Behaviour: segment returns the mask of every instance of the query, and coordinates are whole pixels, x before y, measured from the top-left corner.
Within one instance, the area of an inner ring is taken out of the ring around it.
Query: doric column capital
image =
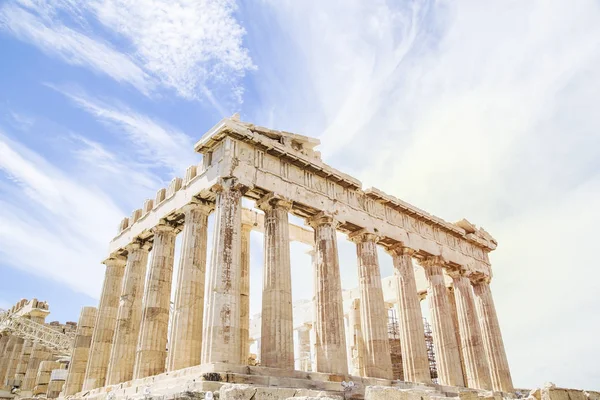
[[[491,281],[491,276],[483,274],[483,273],[476,272],[471,274],[468,277],[473,285],[484,284],[488,285]]]
[[[170,232],[177,233],[180,229],[174,224],[170,222],[162,220],[159,224],[150,229],[155,234],[163,232],[167,233]]]
[[[395,256],[399,256],[408,255],[412,257],[416,252],[417,251],[413,249],[408,247],[405,247],[403,243],[400,242],[390,247],[385,247],[385,251],[393,257]]]
[[[440,256],[429,256],[422,259],[419,263],[420,265],[425,268],[430,267],[445,267],[446,265],[446,261]]]
[[[292,201],[272,192],[265,195],[259,199],[256,203],[256,207],[264,211],[277,208],[283,209],[287,211],[291,210],[293,202]]]
[[[202,212],[203,214],[208,215],[213,211],[215,207],[214,203],[201,199],[196,199],[196,198],[181,208],[182,212],[187,215],[189,212],[196,211]]]
[[[147,241],[139,239],[135,239],[134,241],[125,246],[125,249],[130,253],[134,251],[139,249],[143,249],[147,251],[149,251],[152,246],[150,245],[152,244]]]
[[[211,191],[217,193],[229,190],[238,192],[243,195],[249,188],[241,184],[240,184],[238,180],[234,178],[220,178],[219,181],[210,188]]]
[[[306,223],[311,227],[316,228],[317,226],[329,224],[335,227],[340,223],[333,214],[324,211],[306,219]]]
[[[102,263],[108,267],[116,267],[125,266],[126,262],[126,257],[122,255],[116,253],[112,253],[107,259],[105,259]]]
[[[357,231],[353,232],[348,235],[349,240],[355,243],[371,242],[376,243],[378,242],[380,238],[374,231],[363,228]]]
[[[465,277],[467,274],[465,270],[459,267],[448,267],[450,268],[446,268],[446,272],[448,276],[449,276],[453,279],[457,279],[463,277]]]

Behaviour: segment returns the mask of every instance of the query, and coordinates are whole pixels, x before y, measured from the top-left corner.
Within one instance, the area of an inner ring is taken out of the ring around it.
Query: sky
[[[595,0],[407,1],[175,0],[1,0],[0,5],[0,308],[6,308],[21,298],[36,298],[50,302],[50,320],[76,321],[81,307],[98,304],[108,243],[116,234],[119,222],[190,165],[201,161],[192,145],[221,118],[239,112],[243,121],[320,138],[323,160],[362,181],[365,188],[374,186],[451,222],[465,218],[490,232],[500,243],[490,256],[494,273],[492,287],[515,386],[529,388],[551,381],[560,386],[599,390],[600,271],[597,257],[600,220],[600,3]],[[302,244],[293,243],[292,254],[294,300],[311,297],[310,260]],[[251,262],[251,310],[260,312],[262,236],[253,232]],[[354,244],[338,235],[343,288],[357,286]],[[380,252],[382,276],[392,274],[390,256]]]

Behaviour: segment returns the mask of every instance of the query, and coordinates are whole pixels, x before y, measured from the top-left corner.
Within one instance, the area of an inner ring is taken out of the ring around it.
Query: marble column
[[[298,340],[297,343],[298,364],[297,366],[298,370],[307,372],[311,372],[311,345],[310,336],[311,324],[304,324],[303,326],[297,329]]]
[[[440,257],[430,257],[420,263],[423,267],[429,284],[428,293],[429,306],[438,374],[439,383],[443,385],[456,386],[464,386],[460,362],[459,350],[454,329],[450,307],[448,302],[447,291],[444,281],[444,277],[442,269],[443,261]]]
[[[0,389],[3,385],[2,379],[6,372],[6,368],[8,361],[10,357],[10,352],[12,352],[12,347],[15,344],[11,344],[11,349],[9,353],[8,348],[8,342],[12,336],[6,331],[0,339]]]
[[[174,306],[167,370],[172,371],[193,366],[199,365],[201,361],[201,355],[203,327],[207,247],[207,233],[208,217],[213,208],[212,204],[198,201],[184,206],[184,228],[182,234],[182,243]]]
[[[24,344],[24,339],[16,337],[10,357],[7,366],[5,375],[3,381],[6,387],[10,388],[13,383],[18,364],[19,364],[23,346]]]
[[[216,201],[213,244],[209,275],[209,290],[207,302],[204,331],[204,340],[202,352],[202,363],[221,363],[242,364],[241,355],[240,321],[241,313],[240,297],[241,289],[241,208],[242,187],[238,186],[234,180],[227,179],[215,188],[216,194]]]
[[[25,339],[23,345],[22,350],[20,355],[14,378],[17,384],[21,385],[24,379],[31,354],[33,345],[33,340]]]
[[[353,299],[348,313],[349,325],[349,336],[350,344],[349,349],[351,353],[350,358],[350,374],[356,376],[365,377],[364,362],[364,341],[362,333],[361,318],[361,312],[360,299]]]
[[[8,333],[4,333],[0,335],[0,357],[1,359],[4,355],[4,351],[6,347],[7,343],[9,339],[9,335]]]
[[[264,223],[264,259],[261,328],[262,353],[260,357],[262,366],[286,369],[294,369],[293,318],[291,283],[291,271],[289,241],[289,234],[288,213],[291,208],[291,203],[268,194],[257,202],[257,206],[265,212]]]
[[[153,228],[154,238],[151,259],[149,265],[149,274],[142,302],[142,315],[140,333],[138,341],[134,371],[134,379],[152,376],[165,372],[168,335],[168,327],[170,311],[170,304],[174,258],[175,243],[177,232],[177,228],[167,222],[163,222]]]
[[[473,283],[473,288],[475,304],[482,334],[484,348],[489,364],[491,383],[493,390],[507,392],[512,392],[514,389],[499,324],[497,315],[488,280],[480,280]]]
[[[458,321],[458,324],[461,341],[460,348],[463,354],[465,368],[464,372],[467,378],[466,386],[473,388],[487,390],[491,389],[490,378],[490,373],[486,356],[484,349],[480,327],[475,308],[472,288],[469,280],[462,271],[453,270],[449,274],[453,280],[454,291]]]
[[[116,324],[116,320],[126,261],[125,257],[114,255],[103,262],[106,266],[105,276],[98,309],[98,313],[91,344],[88,363],[86,370],[82,391],[86,391],[105,386],[108,365]]]
[[[83,307],[80,314],[70,362],[68,368],[68,373],[64,388],[64,396],[69,396],[81,391],[83,383],[87,362],[89,358],[89,354],[92,336],[97,317],[97,308],[93,307]]]
[[[356,244],[358,267],[359,288],[361,296],[360,304],[362,333],[364,341],[365,354],[364,363],[365,376],[384,379],[392,379],[393,374],[387,324],[388,324],[388,312],[384,301],[377,250],[377,242],[378,238],[372,231],[360,230],[349,235],[350,240]]]
[[[461,336],[459,326],[458,315],[455,296],[454,292],[454,288],[451,284],[447,289],[448,300],[450,307],[452,318],[454,325],[454,329],[458,347],[459,347],[459,353],[462,373],[463,375],[463,380],[466,385],[468,381],[466,373],[465,363],[464,359],[462,346],[461,341]]]
[[[414,251],[401,245],[397,245],[388,251],[392,257],[394,268],[394,275],[397,286],[398,317],[404,381],[423,383],[431,383],[431,378],[427,350],[425,339],[423,320],[420,303],[420,298],[417,289],[412,258]]]
[[[37,376],[40,363],[43,361],[49,360],[51,356],[51,352],[44,346],[38,342],[34,342],[28,364],[24,379],[21,385],[21,391],[29,391],[33,390]]]
[[[314,228],[316,268],[315,276],[316,284],[315,290],[316,308],[315,322],[316,346],[315,363],[317,372],[345,375],[348,373],[346,342],[345,338],[343,304],[340,271],[337,246],[336,229],[338,223],[330,214],[320,213],[314,217],[310,218],[308,223]]]
[[[55,369],[60,369],[60,363],[55,361],[50,361],[42,361],[40,364],[33,391],[33,395],[46,395],[48,390],[48,385],[50,381],[51,376],[51,372]]]
[[[249,300],[250,282],[250,235],[252,230],[252,226],[247,224],[243,224],[241,232],[241,250],[240,261],[241,273],[240,296],[240,360],[243,365],[248,363],[250,348],[249,334],[250,316],[250,304]]]
[[[16,343],[19,339],[18,337],[11,334],[8,338],[4,351],[2,358],[0,360],[0,388],[7,388],[5,379],[7,375],[7,371],[12,359],[12,354]]]
[[[127,260],[117,316],[115,334],[108,367],[106,385],[112,385],[132,380],[142,315],[142,300],[144,292],[150,243],[136,240],[126,246],[127,253]]]

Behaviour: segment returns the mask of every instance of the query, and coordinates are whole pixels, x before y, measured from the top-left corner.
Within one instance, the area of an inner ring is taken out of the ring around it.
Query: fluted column
[[[114,343],[112,347],[106,381],[107,386],[129,381],[133,378],[133,373],[142,315],[142,300],[144,292],[150,243],[137,240],[126,246],[127,253],[127,260],[117,316]]]
[[[212,204],[197,201],[184,207],[184,228],[182,234],[182,243],[171,333],[167,370],[172,371],[201,364],[201,357],[202,339],[207,248],[207,231],[208,217],[213,208]]]
[[[46,395],[48,391],[48,385],[50,381],[52,370],[60,368],[60,363],[55,361],[46,360],[41,362],[36,379],[35,384],[33,391],[33,395]]]
[[[15,381],[19,382],[21,385],[24,379],[31,354],[33,345],[33,341],[26,339],[24,341],[21,353],[19,357],[18,365],[17,366],[14,377]]]
[[[311,372],[311,343],[310,338],[311,324],[304,324],[303,326],[297,329],[298,340],[297,343],[298,365],[298,370],[307,372]]]
[[[21,391],[29,391],[33,390],[37,376],[40,363],[43,361],[49,360],[51,356],[51,352],[45,347],[41,343],[34,342],[28,364],[24,379],[21,385]]]
[[[514,390],[511,376],[495,307],[488,281],[481,280],[473,283],[474,298],[477,314],[482,334],[484,348],[489,364],[492,388],[497,391],[510,392]]]
[[[153,228],[154,237],[152,254],[149,266],[149,274],[142,303],[142,316],[140,332],[138,341],[134,371],[134,379],[157,375],[165,371],[166,359],[166,348],[168,337],[168,326],[170,310],[170,303],[174,257],[174,252],[177,229],[164,221]]]
[[[458,315],[453,285],[449,285],[447,289],[448,300],[454,325],[453,324],[458,347],[459,347],[459,353],[462,373],[463,377],[463,381],[467,384],[468,380],[467,378],[465,364],[463,355],[463,351],[461,341],[461,336],[459,326]]]
[[[85,374],[85,370],[89,356],[91,341],[92,336],[97,317],[97,308],[93,307],[83,307],[80,314],[70,362],[68,368],[68,373],[64,388],[64,396],[69,396],[81,391]]]
[[[420,298],[417,289],[412,258],[414,250],[398,245],[388,251],[392,256],[394,268],[394,275],[397,286],[397,297],[399,316],[400,344],[402,353],[404,380],[409,382],[430,383],[431,379],[427,350],[425,339],[423,320],[420,304]]]
[[[10,352],[7,350],[9,339],[10,341],[11,335],[6,331],[0,338],[0,389],[3,385],[2,378],[5,374]],[[10,351],[12,352],[12,346]],[[10,345],[13,346],[15,345]]]
[[[217,192],[216,201],[213,244],[209,275],[209,284],[204,331],[204,340],[202,354],[202,363],[215,363],[219,362],[235,364],[242,364],[241,356],[240,319],[241,313],[240,304],[241,282],[241,206],[242,188],[237,185],[234,180],[225,180],[214,190]]]
[[[250,237],[252,226],[247,224],[243,224],[241,232],[241,250],[240,261],[241,273],[240,296],[240,356],[241,364],[245,365],[248,363],[250,348],[249,334],[250,316],[250,304],[249,300],[250,282]],[[257,357],[261,357],[259,353]]]
[[[3,381],[6,386],[10,388],[14,379],[18,364],[19,364],[23,346],[25,341],[22,338],[16,337],[10,357],[7,366],[5,375]]]
[[[9,334],[7,333],[4,333],[0,334],[0,360],[4,355],[4,351],[6,347],[7,343],[9,339]]]
[[[344,326],[343,304],[336,232],[337,223],[332,216],[325,213],[321,213],[307,221],[314,229],[315,244],[316,284],[315,290],[316,308],[315,324],[316,344],[316,372],[332,373],[344,375],[348,373],[346,344]]]
[[[473,298],[473,293],[469,279],[460,271],[453,270],[449,274],[453,280],[454,291],[461,344],[460,348],[463,354],[465,373],[467,379],[466,386],[478,389],[491,389],[489,370],[488,364],[483,345],[482,338]]]
[[[431,320],[439,383],[444,385],[457,386],[464,386],[457,343],[446,288],[442,269],[443,261],[440,257],[431,257],[421,262],[424,269],[429,284],[428,293]]]
[[[353,299],[348,313],[349,325],[349,338],[350,342],[349,349],[351,353],[350,358],[350,375],[357,376],[365,377],[364,364],[364,341],[362,333],[361,318],[361,312],[360,299]]]
[[[292,304],[288,212],[291,207],[291,203],[270,194],[261,199],[256,205],[265,212],[264,223],[264,263],[261,326],[261,341],[262,347],[261,366],[289,369],[294,369],[293,323],[292,319],[293,313]]]
[[[388,321],[388,312],[385,305],[381,283],[381,276],[377,251],[377,237],[372,231],[360,230],[349,235],[350,240],[356,244],[358,267],[359,288],[361,296],[360,304],[362,332],[364,340],[365,354],[364,364],[366,377],[370,377],[386,379],[392,379],[393,375],[387,325]]]
[[[7,387],[5,379],[7,375],[7,371],[12,359],[12,355],[15,345],[19,338],[13,335],[9,335],[3,354],[2,358],[0,360],[0,388],[5,388]]]
[[[82,390],[86,391],[105,386],[108,365],[116,324],[116,320],[126,261],[125,257],[114,255],[103,262],[106,266],[105,276],[98,309],[97,319],[92,337],[88,363],[86,370],[84,382]]]

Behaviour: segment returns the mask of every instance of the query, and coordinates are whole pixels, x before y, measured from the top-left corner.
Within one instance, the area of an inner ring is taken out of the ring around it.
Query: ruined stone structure
[[[300,387],[310,380],[329,390],[343,380],[351,380],[360,386],[372,384],[392,385],[393,375],[387,324],[388,308],[396,306],[404,381],[431,385],[431,377],[413,261],[417,261],[426,277],[440,385],[510,392],[513,387],[489,284],[492,274],[488,255],[498,244],[488,233],[464,220],[452,224],[376,189],[362,189],[360,181],[325,164],[316,150],[318,139],[243,123],[236,116],[222,120],[202,137],[194,149],[203,155],[202,164],[189,166],[183,179],[178,177],[120,223],[118,233],[109,246],[104,282],[95,322],[80,323],[78,350],[89,345],[89,355],[79,396],[98,397],[109,391],[118,398],[125,398],[134,388],[189,377],[188,386],[237,379],[261,385]],[[295,327],[292,301],[289,242],[296,239],[311,245],[315,280],[311,319]],[[256,228],[264,233],[264,272],[260,338],[249,338],[249,232]],[[343,232],[356,246],[359,293],[352,301],[352,335],[347,333],[336,233]],[[393,300],[385,300],[377,251],[380,245],[392,256],[395,269]],[[258,341],[260,367],[248,366],[250,339]],[[207,259],[208,216],[214,214],[212,257]],[[174,309],[170,314],[171,282],[176,266],[178,270]],[[175,238],[182,233],[180,265],[174,266]],[[262,213],[242,210],[242,198],[253,200]],[[290,226],[288,214],[304,219],[309,229]],[[448,280],[452,282],[456,319],[448,295]],[[77,382],[81,382],[82,357],[77,356]],[[298,331],[298,348],[294,349],[294,330]],[[299,357],[302,371],[294,368]]]
[[[18,302],[10,309],[0,313],[0,398],[17,388],[20,397],[25,397],[33,395],[43,395],[49,398],[58,397],[58,393],[62,390],[67,373],[66,368],[73,352],[73,341],[77,324],[71,321],[64,324],[54,321],[47,323],[45,321],[50,312],[47,303],[36,299],[30,300],[23,299]],[[51,378],[53,374],[57,377],[52,383]],[[55,369],[64,373],[55,373]],[[74,363],[80,367],[82,363]]]

